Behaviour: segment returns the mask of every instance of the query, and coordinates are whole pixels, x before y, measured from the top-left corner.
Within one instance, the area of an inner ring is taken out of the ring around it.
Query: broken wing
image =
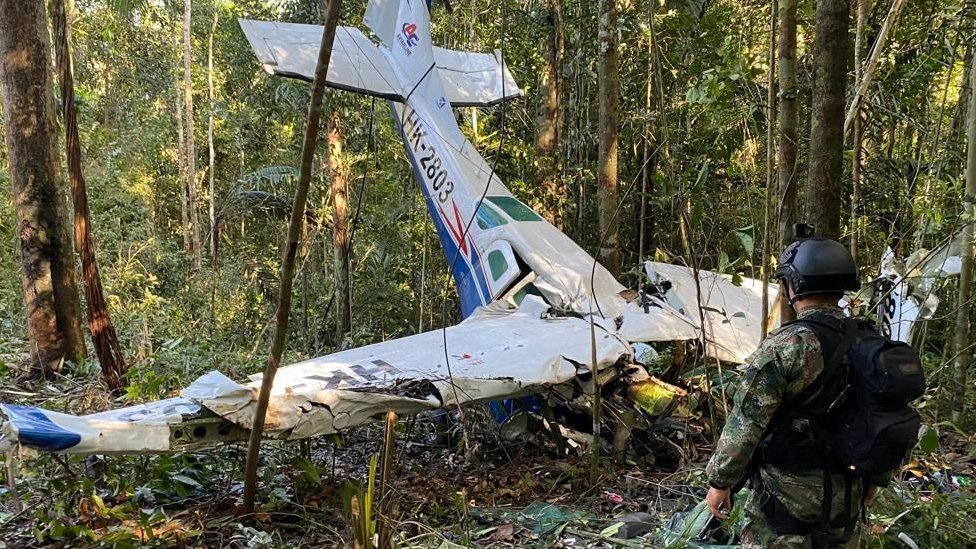
[[[265,426],[266,437],[290,440],[334,433],[372,421],[391,410],[403,414],[524,395],[569,382],[591,370],[590,323],[580,318],[540,318],[539,308],[525,305],[516,311],[487,310],[460,325],[328,355],[281,368],[276,376]],[[20,444],[42,450],[85,454],[161,452],[208,446],[207,441],[228,442],[251,427],[260,384],[260,374],[240,384],[215,371],[201,377],[183,391],[181,397],[149,404],[78,417],[26,406],[0,405],[5,415],[2,445]],[[630,355],[629,347],[619,337],[596,325],[596,357],[602,371],[620,363]]]

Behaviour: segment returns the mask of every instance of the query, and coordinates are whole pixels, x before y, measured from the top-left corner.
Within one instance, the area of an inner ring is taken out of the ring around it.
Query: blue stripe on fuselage
[[[453,262],[452,273],[455,279],[460,301],[462,316],[466,318],[476,309],[489,302],[492,298],[478,252],[471,239],[464,235],[472,252],[474,269],[464,253],[459,253],[458,247],[437,209],[435,198],[431,195],[423,177],[418,160],[411,147],[397,111],[395,102],[390,101],[390,105],[396,128],[401,137],[416,180],[425,198],[425,202],[446,256],[448,263]],[[414,111],[408,105],[404,113]],[[462,223],[468,223],[465,218]],[[452,212],[446,212],[448,216]],[[464,227],[459,228],[463,231]]]
[[[52,451],[61,451],[77,445],[81,440],[81,436],[56,424],[40,409],[35,407],[18,405],[5,405],[4,408],[8,414],[11,421],[17,430],[18,441],[25,445]]]

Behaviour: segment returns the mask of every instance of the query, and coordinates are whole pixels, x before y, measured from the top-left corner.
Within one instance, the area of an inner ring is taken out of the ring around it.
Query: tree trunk
[[[59,369],[62,358],[75,361],[84,359],[86,354],[81,324],[79,296],[75,280],[73,253],[66,217],[66,207],[61,190],[61,178],[50,64],[50,45],[44,2],[25,2],[21,0],[0,0],[0,83],[2,87],[5,134],[21,255],[21,274],[26,306],[32,360],[42,374]]]
[[[201,245],[196,187],[195,158],[194,115],[192,76],[192,48],[191,39],[192,9],[191,0],[184,0],[183,36],[184,78],[183,86],[186,133],[186,179],[187,199],[190,227],[190,252],[194,270],[199,270],[201,262]]]
[[[601,243],[598,256],[600,261],[614,277],[619,277],[621,265],[619,245],[618,186],[617,176],[619,117],[618,52],[617,9],[616,0],[600,0],[598,30],[599,42],[598,63],[599,97],[598,201],[599,221]]]
[[[861,97],[855,96],[853,104],[853,131],[852,186],[850,216],[850,251],[856,262],[859,254],[859,220],[858,209],[861,198],[861,179],[863,130],[862,109]],[[863,65],[862,61],[863,53],[864,29],[868,16],[868,0],[858,0],[854,53],[855,75],[855,82],[862,81]]]
[[[645,86],[644,138],[643,143],[641,171],[641,191],[638,195],[636,208],[637,214],[637,251],[638,261],[642,263],[646,250],[654,248],[654,216],[653,203],[651,198],[654,194],[654,178],[656,174],[658,154],[656,150],[657,145],[651,113],[653,105],[654,89],[656,76],[654,58],[655,36],[648,32],[646,47],[647,62],[646,67],[647,76]],[[649,28],[653,23],[652,19],[655,15],[656,0],[648,0],[647,5],[647,13]],[[638,268],[644,269],[641,263]]]
[[[215,211],[215,159],[214,136],[215,98],[213,59],[213,51],[214,37],[217,27],[219,15],[219,9],[215,4],[214,9],[211,29],[208,39],[208,92],[209,104],[208,127],[208,148],[209,204],[210,238],[209,246],[211,258],[216,269],[216,265],[218,230],[216,226]]]
[[[87,317],[92,339],[105,382],[113,392],[119,392],[125,387],[125,362],[104,296],[90,229],[90,219],[86,183],[83,175],[80,143],[73,85],[73,71],[70,46],[70,29],[65,7],[65,0],[52,0],[51,5],[56,42],[55,46],[64,118],[67,160],[70,186],[74,205],[74,236],[81,260],[87,307]]]
[[[772,0],[770,8],[770,28],[768,54],[767,111],[766,158],[766,192],[764,214],[764,224],[762,254],[762,273],[763,281],[761,307],[761,333],[764,338],[768,330],[769,310],[769,292],[770,258],[772,251],[772,214],[774,200],[777,195],[776,189],[777,185],[775,162],[776,148],[777,100],[778,85],[776,75],[776,66],[777,54],[776,47],[778,8],[778,0]]]
[[[476,30],[477,29],[478,15],[476,0],[471,0],[468,19],[468,49],[471,51],[478,51],[478,44]],[[479,107],[472,107],[468,109],[470,116],[470,120],[472,131],[472,142],[477,149],[480,140],[478,116],[479,111]]]
[[[813,50],[813,74],[808,176],[808,185],[806,191],[806,220],[814,225],[819,236],[839,240],[843,185],[844,119],[846,82],[849,47],[849,5],[847,0],[817,0],[815,35]]]
[[[969,94],[961,90],[959,96],[955,113],[951,125],[948,138],[945,142],[949,144],[957,144],[962,142],[968,119],[968,113],[970,102]],[[960,161],[960,157],[956,152],[956,147],[950,145],[951,153],[947,155],[949,160],[946,172],[950,177],[957,176],[962,167],[963,162]],[[967,49],[964,59],[964,66],[962,78],[962,82],[968,82],[971,78],[974,63],[973,61],[975,48],[971,45]]]
[[[336,324],[336,341],[341,342],[343,338],[351,329],[352,303],[350,271],[350,244],[348,202],[348,180],[342,157],[342,146],[341,123],[338,111],[334,111],[327,117],[326,144],[326,166],[331,178],[331,194],[334,235],[334,260],[337,311]]]
[[[291,301],[295,262],[300,238],[304,229],[305,213],[315,147],[318,136],[323,93],[339,14],[340,0],[329,0],[324,17],[324,25],[313,83],[303,140],[300,170],[289,223],[287,246],[282,261],[281,283],[276,318],[275,330],[270,355],[265,367],[248,443],[243,498],[243,507],[246,514],[253,514],[257,480],[257,470],[260,448],[271,390],[285,344]]]
[[[181,221],[180,232],[183,242],[183,251],[189,254],[190,248],[189,215],[189,210],[187,200],[187,191],[185,174],[186,172],[186,165],[184,121],[183,101],[180,92],[176,93],[176,120],[178,143],[178,178],[180,182],[180,193]],[[181,87],[178,82],[177,89]]]
[[[778,230],[780,247],[785,248],[791,241],[791,227],[796,221],[796,202],[798,179],[796,172],[797,155],[798,93],[796,80],[797,68],[797,12],[798,0],[779,0],[779,37],[778,50],[779,98],[778,189]],[[795,318],[795,312],[785,298],[784,292],[780,292],[780,320],[782,324]]]
[[[560,0],[549,0],[550,9],[547,19],[550,32],[544,64],[540,80],[540,100],[536,117],[535,149],[538,186],[542,189],[543,198],[541,212],[546,219],[558,228],[563,229],[563,204],[565,195],[559,172],[561,148],[560,105],[560,81],[562,60],[560,50],[561,36],[561,11]]]
[[[965,223],[961,236],[962,264],[959,281],[958,305],[955,330],[954,388],[951,403],[951,420],[959,426],[964,418],[966,389],[967,379],[972,357],[970,334],[970,319],[972,288],[972,280],[974,272],[973,241],[973,223]],[[967,162],[965,175],[966,179],[965,194],[963,198],[963,213],[966,219],[972,221],[974,213],[974,197],[976,197],[976,108],[969,108],[967,119]],[[976,71],[970,70],[970,78],[968,82],[970,99],[970,105],[976,105]]]
[[[573,220],[564,224],[565,232],[572,237],[579,238],[581,226],[581,217],[583,198],[583,190],[579,170],[582,146],[581,139],[579,110],[578,106],[581,93],[581,69],[578,55],[574,55],[569,62],[570,70],[570,81],[567,87],[566,99],[567,103],[566,110],[572,115],[568,117],[566,128],[567,138],[565,144],[566,151],[565,155],[567,166],[572,165],[572,170],[567,173],[568,182],[572,189],[566,192],[570,196],[565,206],[563,214],[566,221]],[[572,31],[571,38],[571,51],[578,51],[582,47],[579,29]],[[577,12],[573,15],[578,17],[581,7],[577,4]]]

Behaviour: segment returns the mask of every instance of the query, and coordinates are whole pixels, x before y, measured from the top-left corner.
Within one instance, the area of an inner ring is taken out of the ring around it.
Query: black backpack
[[[890,472],[899,466],[916,443],[921,422],[919,413],[909,404],[922,395],[926,387],[921,361],[916,352],[907,344],[891,340],[880,334],[870,322],[848,318],[841,319],[828,315],[812,315],[794,322],[815,331],[821,344],[825,361],[824,370],[812,384],[777,413],[760,445],[757,457],[758,461],[795,469],[819,469],[829,472],[846,472],[864,478]]]

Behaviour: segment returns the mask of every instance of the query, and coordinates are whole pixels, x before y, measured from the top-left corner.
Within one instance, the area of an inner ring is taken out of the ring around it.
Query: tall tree
[[[208,38],[208,97],[209,101],[208,120],[208,150],[209,206],[208,210],[210,226],[209,248],[212,260],[216,265],[217,243],[218,235],[215,216],[215,158],[214,137],[215,97],[213,55],[214,37],[219,19],[219,7],[215,4],[213,8],[213,16],[211,28]]]
[[[778,66],[779,80],[778,105],[779,131],[777,168],[778,174],[778,230],[780,247],[784,248],[789,244],[791,237],[791,227],[796,221],[796,202],[798,179],[796,172],[797,156],[798,116],[797,93],[797,18],[798,0],[779,0],[779,15]],[[780,322],[792,320],[795,313],[785,298],[784,293],[780,291]]]
[[[843,183],[844,125],[848,57],[850,16],[848,0],[818,0],[816,7],[815,37],[813,47],[813,76],[810,139],[809,144],[808,179],[805,214],[808,222],[814,224],[819,235],[835,239],[840,238],[840,229]]]
[[[337,311],[336,331],[337,341],[341,341],[351,328],[352,306],[350,271],[350,242],[348,196],[348,177],[343,164],[341,122],[338,111],[334,111],[327,117],[326,138],[326,166],[331,179],[331,188],[332,216],[334,232],[334,258]]]
[[[62,184],[54,109],[53,86],[50,69],[50,43],[44,2],[25,2],[21,0],[0,0],[0,83],[2,87],[5,134],[21,258],[21,272],[32,358],[41,373],[58,370],[62,359],[81,360],[86,355],[81,324],[79,296],[75,280],[73,253],[66,218],[66,207],[61,189]]]
[[[615,277],[619,277],[621,265],[619,245],[618,184],[619,100],[618,45],[618,11],[616,0],[599,0],[598,30],[599,130],[598,165],[598,203],[601,244],[597,258]]]
[[[181,92],[177,91],[175,101],[176,107],[176,123],[178,146],[177,154],[178,164],[178,177],[180,184],[181,227],[180,232],[183,242],[183,252],[190,252],[189,213],[186,180],[185,176],[186,172],[186,155],[184,121],[183,101]],[[181,89],[182,85],[177,84],[177,90]]]
[[[859,230],[858,209],[861,199],[861,178],[863,139],[862,103],[860,96],[856,95],[853,102],[854,108],[853,132],[852,185],[850,217],[850,250],[853,257],[857,259],[859,252]],[[854,50],[855,82],[861,83],[863,68],[862,62],[864,34],[866,22],[868,17],[868,0],[858,0]]]
[[[561,182],[561,172],[562,108],[560,99],[563,46],[562,9],[560,0],[548,0],[549,10],[547,17],[548,35],[543,67],[540,77],[540,100],[536,117],[535,153],[536,157],[537,183],[543,192],[543,201],[541,212],[548,221],[560,229],[563,227],[563,215],[565,191]]]
[[[190,226],[190,252],[194,269],[199,270],[201,262],[201,245],[196,187],[196,178],[193,91],[192,76],[192,0],[184,0],[183,35],[183,55],[184,69],[183,92],[186,135],[185,140],[185,160],[187,204]]]
[[[778,9],[778,0],[772,0],[770,7],[770,21],[768,55],[767,110],[766,145],[766,194],[764,208],[764,224],[762,254],[762,275],[763,279],[762,296],[761,334],[765,337],[767,332],[770,307],[769,298],[770,261],[773,246],[772,229],[772,213],[774,201],[777,194],[777,183],[775,167],[777,111],[777,97],[778,83],[776,75],[776,67],[777,53],[776,48]]]
[[[967,221],[963,228],[961,237],[962,263],[958,291],[958,303],[955,332],[954,388],[951,401],[951,414],[953,422],[960,423],[964,417],[967,379],[973,356],[970,337],[971,330],[972,282],[974,271],[974,231],[973,227],[974,203],[976,199],[976,107],[976,71],[969,69],[969,106],[967,120],[967,159],[965,175],[966,184],[962,203],[964,216]],[[974,56],[970,53],[967,57],[972,61]],[[970,44],[970,51],[975,48]]]
[[[295,262],[299,244],[304,228],[306,205],[321,115],[321,105],[339,14],[340,0],[328,0],[324,16],[324,23],[304,132],[299,177],[291,211],[285,252],[282,260],[281,283],[275,321],[275,330],[269,357],[265,366],[248,442],[243,499],[243,507],[246,514],[253,514],[256,490],[258,462],[265,421],[272,388],[284,348],[288,329],[288,321],[291,304]]]
[[[105,382],[112,391],[119,392],[125,385],[125,363],[116,332],[105,300],[90,227],[90,216],[86,183],[82,168],[82,161],[73,83],[73,70],[70,43],[70,27],[66,13],[65,0],[51,0],[53,25],[56,39],[55,49],[59,75],[65,133],[68,173],[74,209],[74,237],[81,261],[87,308],[88,325]]]
[[[961,143],[968,121],[968,114],[970,98],[968,93],[960,92],[955,111],[946,143]],[[964,58],[964,68],[962,78],[962,82],[969,82],[974,64],[973,59],[974,52],[972,47],[968,48]],[[958,160],[955,162],[950,162],[950,167],[947,171],[953,174],[958,174],[961,170],[962,166],[957,167],[953,165],[959,164]]]
[[[651,198],[654,193],[654,178],[656,174],[658,154],[656,150],[657,140],[655,134],[652,113],[655,79],[660,77],[656,75],[656,65],[654,61],[655,33],[650,32],[655,14],[656,0],[648,0],[647,5],[648,30],[646,44],[646,68],[643,141],[641,171],[641,191],[638,195],[636,208],[637,216],[637,253],[639,261],[643,259],[646,250],[653,247],[654,229],[654,213]]]

